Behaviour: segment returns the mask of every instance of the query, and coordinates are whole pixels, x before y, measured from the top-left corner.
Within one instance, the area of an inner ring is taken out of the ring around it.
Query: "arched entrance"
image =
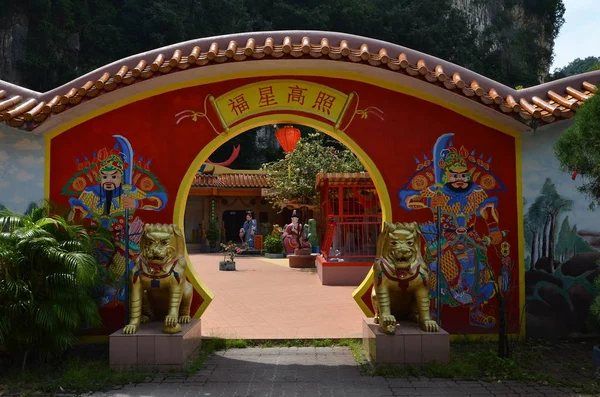
[[[243,63],[224,63],[167,74],[163,77],[140,82],[80,105],[77,114],[57,120],[53,129],[46,134],[46,197],[86,216],[101,218],[108,202],[114,212],[125,208],[116,196],[106,195],[98,179],[102,171],[119,169],[138,193],[131,211],[131,224],[135,231],[144,223],[184,223],[186,198],[194,176],[202,163],[218,147],[233,137],[251,128],[270,123],[291,123],[307,125],[332,136],[352,150],[366,166],[382,199],[383,221],[417,221],[422,224],[432,222],[431,202],[426,197],[426,190],[442,183],[437,170],[444,166],[439,153],[454,152],[468,168],[468,172],[484,193],[486,199],[467,211],[475,224],[469,227],[485,236],[498,230],[507,231],[504,240],[511,248],[512,266],[508,269],[510,285],[514,290],[509,318],[511,332],[518,332],[523,291],[522,256],[522,211],[520,165],[520,138],[515,120],[426,81],[385,69],[354,63],[317,60],[293,52],[290,58]],[[471,307],[454,298],[445,314],[445,328],[457,333],[495,333],[495,327],[482,327],[472,322]],[[196,318],[201,315],[212,299],[210,291],[192,271],[190,278],[196,290],[192,308]],[[122,324],[122,304],[117,295],[105,306],[105,320],[114,327]],[[354,295],[366,315],[372,315],[368,294],[372,280],[368,277]],[[487,252],[478,248],[492,267],[500,269],[502,258],[492,246]],[[452,259],[448,272],[469,266],[461,258]],[[488,296],[479,305],[490,311],[494,297]],[[483,206],[493,211],[494,220],[481,216]],[[115,229],[122,229],[121,220],[113,217],[111,212],[109,217]],[[420,206],[410,208],[406,199],[421,200]],[[459,275],[449,274],[448,283],[453,283]],[[214,59],[212,46],[205,59]],[[372,65],[377,66],[373,58],[363,51]],[[415,73],[426,76],[421,67]]]

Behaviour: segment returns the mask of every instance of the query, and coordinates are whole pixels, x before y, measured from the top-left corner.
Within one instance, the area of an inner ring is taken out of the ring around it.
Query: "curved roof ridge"
[[[226,48],[231,41],[235,41],[239,45],[245,45],[247,40],[251,38],[258,42],[263,42],[268,38],[272,38],[275,43],[281,43],[286,37],[290,37],[294,43],[300,41],[304,37],[308,37],[311,41],[315,40],[319,42],[324,38],[328,39],[332,45],[336,46],[343,40],[347,41],[351,48],[361,48],[365,43],[372,52],[385,48],[390,57],[397,59],[400,54],[405,53],[408,59],[422,59],[428,64],[432,63],[449,69],[445,72],[459,73],[464,80],[474,80],[481,84],[488,86],[493,86],[500,95],[514,95],[516,90],[461,66],[434,56],[406,47],[381,40],[341,32],[287,30],[283,31],[269,31],[247,32],[193,39],[134,54],[107,64],[74,79],[60,86],[43,93],[38,93],[40,100],[48,100],[57,94],[62,93],[73,87],[83,86],[88,80],[96,81],[105,73],[115,74],[124,65],[132,70],[141,59],[153,60],[161,53],[172,53],[176,50],[180,50],[185,54],[189,54],[194,46],[198,46],[204,51],[213,43],[217,43],[220,48]],[[0,89],[3,89],[4,81],[0,80]],[[16,86],[25,90],[28,89]]]
[[[600,82],[600,71],[570,77],[521,90],[511,88],[453,63],[398,45],[383,41],[345,33],[318,31],[266,31],[231,34],[191,40],[136,54],[101,67],[43,94],[5,82],[0,81],[0,122],[4,121],[11,126],[31,131],[37,127],[53,114],[60,113],[95,97],[140,81],[158,77],[174,72],[211,65],[251,60],[300,59],[316,59],[357,63],[404,75],[432,84],[442,90],[451,91],[513,118],[525,124],[533,118],[549,123],[562,119],[570,118],[583,102],[597,93],[596,85]]]

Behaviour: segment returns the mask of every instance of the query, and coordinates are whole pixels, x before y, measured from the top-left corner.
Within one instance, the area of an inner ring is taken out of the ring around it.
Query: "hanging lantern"
[[[301,134],[300,130],[294,127],[290,126],[286,126],[277,130],[276,134],[276,138],[279,143],[285,152],[288,153],[292,152],[300,138]]]
[[[276,133],[276,138],[285,152],[289,154],[293,152],[297,143],[299,140],[301,135],[300,130],[296,128],[291,126],[285,126],[285,127],[278,129]],[[291,179],[291,159],[288,163],[288,179]]]

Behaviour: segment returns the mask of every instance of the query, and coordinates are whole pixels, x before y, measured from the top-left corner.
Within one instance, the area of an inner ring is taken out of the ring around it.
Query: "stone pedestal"
[[[380,331],[378,325],[374,323],[373,318],[365,318],[363,322],[363,345],[371,362],[378,364],[404,364],[419,365],[431,362],[446,363],[450,362],[450,341],[449,334],[442,329],[434,333],[422,331],[417,324],[406,321],[397,326],[395,335],[388,335]]]
[[[304,248],[300,249],[295,249],[293,255],[286,255],[289,260],[289,268],[314,268],[315,266],[316,255],[311,254],[310,248]]]
[[[131,335],[122,334],[122,329],[110,335],[109,340],[109,360],[111,368],[117,370],[137,369],[151,371],[183,370],[195,356],[201,345],[201,324],[200,319],[192,319],[189,324],[182,324],[182,332],[175,334],[166,334],[162,333],[163,322],[153,322],[146,324],[142,324],[137,334]]]

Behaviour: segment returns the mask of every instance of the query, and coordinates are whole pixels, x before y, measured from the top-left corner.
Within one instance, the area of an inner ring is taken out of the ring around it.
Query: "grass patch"
[[[557,359],[557,346],[534,342],[521,342],[513,344],[513,354],[511,358],[500,358],[496,352],[497,346],[496,342],[477,341],[465,339],[451,342],[451,361],[447,364],[432,363],[422,366],[389,366],[365,367],[365,375],[393,377],[413,377],[422,376],[434,378],[445,378],[467,380],[486,380],[491,382],[509,380],[538,383],[544,385],[567,387],[577,392],[594,394],[600,392],[600,383],[593,375],[591,367],[591,357],[587,357],[587,362],[573,351],[569,351],[561,359]]]
[[[153,377],[154,373],[139,371],[113,371],[109,366],[108,345],[93,348],[97,353],[93,358],[86,354],[79,355],[75,350],[64,359],[49,363],[32,365],[24,371],[15,368],[4,371],[0,374],[0,394],[9,393],[24,396],[45,393],[52,395],[62,391],[70,393],[83,393],[93,391],[103,391],[115,386],[142,382]]]
[[[451,345],[451,362],[447,364],[432,363],[424,366],[381,366],[374,368],[366,360],[361,339],[306,339],[284,340],[250,340],[207,338],[202,340],[201,350],[186,371],[169,373],[165,376],[189,376],[202,368],[212,353],[221,350],[254,347],[264,348],[273,347],[348,347],[366,376],[404,377],[424,376],[438,378],[497,381],[512,380],[532,382],[546,385],[567,387],[576,392],[592,394],[600,393],[600,384],[593,375],[591,365],[591,345],[566,344],[562,346],[537,342],[514,343],[512,359],[502,359],[496,355],[496,343],[469,339],[453,341]],[[56,393],[60,391],[80,393],[108,390],[117,386],[148,381],[154,378],[155,373],[139,371],[114,371],[109,368],[108,345],[80,345],[60,362],[32,367],[23,372],[17,369],[0,372],[0,394],[27,396]]]

